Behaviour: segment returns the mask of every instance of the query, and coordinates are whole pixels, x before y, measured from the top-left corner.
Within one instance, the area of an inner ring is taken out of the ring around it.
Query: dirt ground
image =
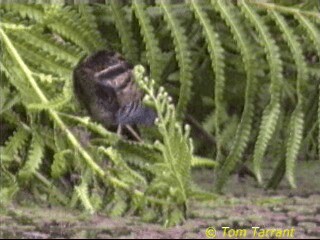
[[[298,188],[290,191],[285,180],[277,191],[266,191],[257,187],[254,181],[249,177],[241,180],[235,175],[226,188],[225,194],[216,200],[208,202],[196,202],[190,203],[189,218],[183,225],[166,229],[160,225],[144,223],[133,217],[121,218],[108,218],[102,215],[85,216],[80,212],[70,212],[60,208],[40,209],[26,208],[12,205],[5,211],[0,211],[0,238],[113,238],[192,238],[201,239],[209,237],[214,238],[241,238],[245,236],[251,238],[275,238],[281,235],[285,238],[320,238],[320,161],[312,161],[298,164],[297,182]],[[196,170],[194,174],[196,181],[205,188],[210,189],[212,185],[212,172],[208,170]]]

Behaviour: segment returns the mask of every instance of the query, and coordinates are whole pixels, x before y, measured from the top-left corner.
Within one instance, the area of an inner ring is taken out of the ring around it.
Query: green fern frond
[[[5,87],[0,87],[1,96],[0,97],[0,114],[2,114],[5,112],[10,110],[15,105],[21,101],[20,97],[17,93],[11,92],[9,88]],[[13,95],[14,97],[11,96]]]
[[[315,24],[314,24],[304,16],[300,14],[296,14],[295,16],[296,18],[299,22],[305,29],[307,33],[310,37],[312,40],[317,51],[318,56],[320,57],[320,31]]]
[[[198,4],[196,0],[192,0],[190,3],[196,17],[199,21],[202,26],[203,30],[203,34],[207,42],[211,60],[212,64],[212,68],[215,74],[215,88],[214,92],[215,108],[215,131],[216,139],[217,153],[216,160],[220,160],[221,156],[221,152],[220,131],[221,123],[220,119],[224,111],[223,106],[223,96],[225,84],[225,67],[224,50],[221,43],[220,37],[216,30],[212,28],[212,25],[205,11],[202,10],[200,5]]]
[[[2,70],[5,74],[6,75],[8,80],[12,86],[14,86],[19,93],[22,103],[29,102],[38,102],[38,97],[33,94],[33,90],[29,84],[25,82],[22,71],[16,63],[10,59],[7,52],[4,52],[3,56],[7,56],[6,57],[4,61],[0,63],[1,65]]]
[[[125,162],[122,158],[119,152],[111,147],[108,147],[106,150],[104,147],[100,147],[99,150],[109,157],[110,161],[114,164],[114,168],[116,168],[120,173],[121,171],[121,176],[123,173],[123,178],[125,177],[127,182],[130,181],[130,183],[139,186],[140,189],[144,189],[146,187],[147,183],[145,178],[137,172],[130,168]],[[133,179],[128,179],[131,178]]]
[[[71,120],[84,126],[93,132],[98,134],[99,135],[104,138],[104,141],[106,141],[110,144],[114,144],[118,142],[120,139],[120,137],[116,134],[110,131],[109,131],[100,124],[95,122],[91,121],[89,117],[78,117],[76,116],[63,113],[59,113],[59,115],[67,118]]]
[[[137,155],[142,157],[145,159],[143,163],[142,164],[146,165],[155,163],[161,161],[161,155],[154,145],[149,144],[145,143],[138,143],[130,141],[119,141],[118,146],[119,150],[120,150],[130,155]],[[134,163],[132,161],[128,160],[130,163]],[[136,163],[139,165],[141,164]]]
[[[317,52],[318,58],[320,58],[320,31],[316,26],[316,25],[303,15],[301,14],[295,14],[295,17],[303,27],[308,35],[311,39]],[[319,157],[320,155],[320,120],[319,122],[320,116],[320,101],[319,99],[318,112],[318,129],[319,133],[318,140],[318,145]]]
[[[12,182],[9,187],[2,187],[0,190],[0,197],[1,201],[0,202],[0,206],[3,207],[10,204],[14,198],[14,197],[19,190],[19,187],[17,183],[16,182]]]
[[[79,4],[77,7],[80,17],[78,23],[81,28],[85,29],[85,33],[88,39],[93,40],[94,40],[93,45],[94,49],[97,50],[103,48],[106,44],[105,40],[102,37],[98,28],[98,25],[96,20],[96,16],[94,15],[93,8],[91,5],[85,4]]]
[[[197,156],[193,156],[192,160],[191,161],[191,166],[194,167],[207,167],[214,168],[218,166],[218,165],[217,161],[213,161],[212,159],[205,158]]]
[[[245,103],[240,123],[238,127],[232,149],[227,158],[223,163],[217,174],[217,178],[216,189],[220,192],[231,171],[235,168],[236,164],[241,158],[248,143],[251,130],[254,111],[254,98],[257,81],[257,69],[255,66],[255,53],[251,42],[239,18],[237,10],[231,5],[222,0],[218,0],[216,1],[212,1],[214,8],[218,10],[221,16],[229,27],[236,41],[242,56],[247,78],[245,97]]]
[[[185,29],[182,27],[180,22],[178,18],[174,16],[173,12],[172,12],[170,4],[166,3],[168,2],[164,0],[159,2],[159,3],[164,15],[164,18],[171,32],[171,35],[173,39],[175,48],[176,56],[177,61],[180,69],[180,84],[179,99],[177,105],[177,113],[179,118],[183,117],[187,108],[188,103],[191,97],[192,76],[192,72],[191,55],[189,48],[188,40],[185,33]]]
[[[20,41],[24,41],[29,44],[38,49],[40,49],[48,54],[49,54],[59,61],[60,60],[68,63],[69,66],[75,66],[79,59],[79,55],[81,55],[81,51],[73,46],[66,43],[62,44],[57,42],[59,41],[54,40],[54,36],[46,35],[39,31],[41,30],[32,30],[34,31],[26,30],[21,31],[14,31],[11,33],[14,37]]]
[[[10,138],[6,141],[4,146],[1,150],[1,160],[2,158],[4,162],[10,162],[14,161],[14,157],[17,152],[23,147],[27,140],[29,136],[28,130],[27,132],[23,127],[19,127]]]
[[[161,86],[157,93],[154,89],[155,82],[144,76],[144,68],[141,66],[136,66],[134,70],[136,80],[140,86],[147,94],[144,100],[146,104],[154,106],[157,112],[158,118],[156,124],[162,137],[162,141],[156,141],[155,146],[162,154],[163,159],[162,162],[154,164],[152,169],[158,171],[154,171],[155,177],[148,187],[147,192],[155,194],[160,198],[170,198],[174,199],[175,209],[179,209],[177,215],[182,216],[185,207],[181,207],[186,205],[190,189],[190,183],[191,179],[190,174],[193,147],[192,142],[189,138],[190,131],[190,127],[186,126],[184,130],[182,129],[181,125],[177,120],[176,113],[174,107],[170,102],[171,99]],[[176,214],[172,215],[163,210],[163,213],[166,217],[168,224],[174,224],[176,220],[181,222],[184,217],[176,219]]]
[[[55,153],[54,156],[54,160],[51,166],[51,176],[54,178],[58,178],[62,176],[67,172],[69,163],[68,164],[68,159],[66,159],[67,155],[72,154],[72,151],[68,149],[69,150],[64,150],[60,152]]]
[[[42,159],[44,154],[44,147],[43,142],[40,137],[35,132],[32,137],[31,143],[29,149],[28,156],[26,160],[26,161],[21,169],[18,174],[19,178],[20,179],[24,181],[27,180],[27,181],[31,179],[39,168],[42,163]]]
[[[31,110],[41,111],[42,110],[49,110],[51,109],[56,110],[60,110],[71,100],[73,93],[71,84],[72,82],[68,80],[64,82],[66,83],[65,84],[62,91],[63,91],[61,95],[55,96],[51,101],[51,99],[46,103],[35,103],[27,104],[26,107]]]
[[[42,22],[44,17],[44,12],[42,6],[38,4],[23,4],[11,3],[9,4],[0,4],[0,7],[3,8],[8,11],[13,12],[20,15],[22,18],[26,18],[27,17],[33,20]]]
[[[303,85],[305,81],[308,81],[308,74],[307,65],[302,51],[302,47],[294,35],[291,29],[286,23],[285,19],[277,12],[273,11],[272,13],[284,35],[284,37],[288,43],[290,49],[294,58],[297,70],[297,96],[298,96],[296,108],[292,116],[290,127],[289,131],[291,136],[289,138],[287,148],[286,170],[286,174],[289,182],[292,187],[296,187],[293,175],[295,163],[299,150],[302,140],[303,129],[304,123],[304,115],[302,110],[304,103],[303,89],[305,88]]]
[[[301,108],[298,108],[293,112],[290,120],[289,131],[289,137],[287,143],[286,164],[286,176],[292,188],[296,188],[296,186],[294,178],[294,174],[295,164],[299,151],[300,146],[302,141],[304,122],[304,116]]]
[[[88,53],[90,53],[99,49],[103,48],[103,42],[100,36],[97,31],[91,29],[91,27],[85,19],[80,17],[76,11],[70,7],[66,7],[57,11],[56,9],[47,10],[46,14],[47,16],[47,25],[53,32],[58,34],[62,37],[67,39],[79,46]]]
[[[33,111],[35,110],[39,111],[44,110],[50,110],[48,109],[58,110],[62,108],[70,99],[71,98],[65,98],[65,96],[59,96],[54,99],[50,101],[49,102],[44,104],[45,103],[35,104],[37,103],[32,103],[27,105],[27,108]]]
[[[126,58],[127,59],[131,62],[133,63],[137,63],[138,61],[138,53],[137,44],[134,38],[133,39],[133,34],[132,30],[129,26],[128,22],[126,20],[125,13],[121,8],[119,1],[115,0],[110,0],[109,3],[114,22],[121,40],[122,52]]]
[[[21,42],[20,43],[18,39],[15,39],[15,43],[14,44],[17,49],[23,56],[25,61],[30,64],[30,65],[42,70],[43,72],[47,73],[49,72],[57,74],[59,76],[63,77],[68,78],[71,74],[70,68],[68,68],[62,64],[58,62],[56,62],[54,58],[51,58],[47,56],[43,53],[37,52],[37,50],[30,45],[28,45],[25,43]]]
[[[126,210],[128,205],[124,199],[118,195],[115,195],[115,196],[109,207],[110,209],[111,207],[110,215],[114,217],[118,217],[123,215],[124,214]]]
[[[75,187],[74,189],[81,203],[84,207],[86,211],[87,211],[91,214],[92,214],[96,211],[95,210],[90,201],[90,199],[88,191],[88,187],[87,183],[83,181],[80,185]]]
[[[270,89],[271,99],[269,105],[265,110],[263,114],[262,121],[259,134],[258,139],[255,146],[253,164],[254,162],[254,170],[257,177],[259,183],[262,184],[261,167],[262,159],[263,157],[269,142],[275,130],[280,110],[280,98],[283,79],[283,73],[282,62],[280,58],[279,49],[276,43],[273,39],[267,27],[256,12],[246,3],[247,2],[243,0],[241,6],[244,13],[256,28],[263,41],[263,44],[267,58],[270,68],[270,72],[271,84]]]
[[[162,79],[161,78],[162,71],[163,65],[161,56],[163,55],[159,46],[159,43],[155,35],[155,31],[151,23],[150,17],[148,15],[145,9],[146,7],[144,2],[140,0],[134,0],[132,4],[133,9],[136,16],[139,22],[141,29],[141,34],[143,37],[144,42],[146,46],[146,53],[148,62],[150,66],[151,77],[158,83],[160,84]]]

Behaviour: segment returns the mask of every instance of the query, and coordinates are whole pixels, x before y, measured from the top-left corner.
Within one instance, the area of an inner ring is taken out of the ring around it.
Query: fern
[[[287,177],[291,186],[295,188],[295,183],[293,177],[293,173],[294,169],[295,161],[297,157],[302,138],[304,121],[304,115],[302,109],[304,105],[303,87],[304,88],[303,81],[308,81],[308,74],[307,65],[305,61],[303,56],[302,47],[293,34],[291,30],[281,15],[273,11],[272,13],[277,22],[284,33],[284,37],[288,43],[295,61],[297,69],[297,90],[298,102],[294,111],[291,117],[291,121],[289,130],[291,135],[288,141],[287,152],[286,167],[286,171]]]
[[[219,35],[212,27],[207,15],[201,8],[196,1],[191,1],[190,3],[195,14],[203,28],[203,33],[208,45],[208,51],[209,51],[212,63],[212,67],[214,71],[215,75],[215,90],[214,94],[215,100],[215,132],[217,140],[216,139],[217,150],[217,154],[216,159],[219,161],[221,157],[221,152],[220,129],[221,123],[220,118],[223,112],[223,95],[225,83],[225,74],[224,69],[225,67],[224,50],[222,47]]]
[[[145,178],[135,171],[130,168],[123,160],[120,154],[114,149],[110,147],[107,149],[100,147],[99,150],[107,156],[108,156],[110,160],[113,164],[116,171],[120,173],[118,177],[119,179],[126,178],[129,184],[136,185],[140,187],[142,189],[146,187],[147,183]],[[120,176],[123,175],[123,177]]]
[[[66,44],[57,44],[56,40],[55,42],[52,36],[43,35],[43,34],[39,31],[43,29],[32,31],[32,35],[29,29],[27,30],[17,31],[13,31],[11,34],[17,39],[18,39],[27,43],[33,47],[40,49],[46,53],[49,54],[59,61],[60,60],[67,62],[70,66],[74,66],[77,62],[79,58],[78,59],[78,55],[82,52],[80,50],[74,47],[70,46]]]
[[[174,41],[176,56],[180,69],[180,83],[181,85],[179,95],[179,99],[177,105],[177,112],[179,117],[183,116],[186,110],[188,102],[190,98],[191,92],[192,67],[191,66],[191,54],[189,50],[188,41],[185,34],[184,30],[179,21],[173,14],[169,4],[166,3],[166,1],[160,1],[159,3],[164,15],[164,18],[170,28],[172,37]]]
[[[19,172],[18,175],[21,180],[30,180],[34,173],[39,169],[42,162],[42,160],[44,152],[44,147],[39,136],[37,134],[33,134],[27,159],[25,163]]]
[[[146,47],[146,53],[149,65],[150,65],[151,72],[151,76],[156,82],[161,83],[162,63],[162,57],[161,59],[162,54],[156,37],[154,32],[155,32],[151,23],[150,19],[145,10],[145,5],[143,1],[139,0],[134,0],[132,4],[133,9],[141,27],[141,34],[143,37]]]
[[[263,113],[262,122],[260,127],[260,131],[256,145],[254,155],[254,161],[253,159],[255,173],[260,184],[262,183],[262,177],[260,172],[262,159],[265,152],[268,144],[275,130],[280,110],[280,100],[281,88],[283,80],[282,70],[282,62],[280,58],[279,50],[276,44],[264,23],[260,19],[259,17],[254,11],[246,2],[247,1],[242,1],[242,6],[244,11],[247,16],[256,27],[262,39],[264,44],[268,62],[269,62],[271,83],[270,89],[271,97],[270,103]]]
[[[247,83],[245,97],[245,103],[240,123],[238,127],[233,146],[229,155],[220,168],[219,172],[217,174],[217,178],[216,189],[220,191],[225,182],[227,177],[234,168],[237,162],[241,157],[249,140],[254,109],[253,100],[254,102],[254,95],[257,82],[257,75],[254,60],[254,53],[250,39],[246,35],[245,31],[242,25],[238,24],[240,20],[235,9],[229,4],[227,4],[223,1],[218,0],[212,2],[221,15],[221,16],[226,22],[233,34],[238,44],[241,53],[243,58],[244,66],[246,71],[247,77]]]
[[[88,190],[88,186],[86,182],[82,182],[81,185],[75,187],[75,190],[77,195],[84,207],[89,213],[93,214],[95,212],[94,208],[91,203],[90,200]]]
[[[68,149],[69,150],[64,150],[60,152],[57,152],[54,156],[54,160],[51,166],[51,176],[54,178],[58,178],[62,176],[67,172],[68,168],[68,159],[66,159],[67,155],[72,153],[72,151]]]
[[[15,13],[19,14],[22,18],[28,17],[31,19],[42,22],[44,17],[44,12],[42,7],[41,5],[29,4],[16,4],[18,3],[12,4],[4,4],[6,3],[0,5],[9,11],[15,12]]]
[[[296,19],[298,20],[300,24],[304,27],[308,35],[309,35],[313,42],[316,50],[317,50],[318,57],[320,57],[320,39],[319,41],[320,36],[320,32],[318,28],[304,16],[301,14],[295,14]],[[318,149],[320,149],[320,123],[318,120],[319,124],[318,127],[319,131],[318,144]],[[318,106],[318,118],[319,120],[320,112],[320,103]],[[292,170],[289,174],[291,179],[292,179]],[[294,186],[294,184],[292,183],[290,184]]]
[[[50,9],[49,7],[46,12],[46,16],[47,26],[54,32],[58,33],[63,37],[75,43],[83,49],[88,53],[99,49],[103,47],[103,42],[100,37],[94,29],[95,26],[91,26],[86,20],[85,17],[82,21],[77,13],[73,10],[69,8],[58,9],[54,8]]]
[[[138,65],[135,69],[136,80],[139,84],[146,92],[145,102],[153,105],[157,111],[158,117],[156,124],[163,138],[162,142],[158,141],[154,144],[162,154],[163,158],[163,162],[157,163],[155,164],[157,171],[154,172],[155,177],[146,191],[150,191],[163,199],[173,198],[179,210],[174,213],[163,211],[164,216],[167,221],[166,225],[174,225],[182,221],[184,215],[181,211],[187,203],[188,195],[190,190],[189,187],[191,179],[190,176],[190,172],[192,157],[192,143],[189,138],[190,128],[186,125],[184,134],[181,126],[177,122],[174,108],[170,101],[167,94],[162,87],[160,88],[157,94],[152,86],[156,83],[143,76],[144,74],[144,68]]]
[[[114,17],[115,25],[118,31],[121,40],[122,50],[127,59],[134,63],[138,62],[138,51],[136,43],[133,37],[133,35],[132,31],[128,26],[128,24],[125,19],[125,15],[120,6],[119,1],[113,0],[109,3],[111,10],[111,11]]]
[[[1,157],[2,161],[6,162],[9,161],[13,161],[15,156],[14,156],[18,151],[18,150],[22,148],[26,142],[29,136],[28,131],[27,132],[24,128],[20,127],[15,132],[6,142],[4,146],[1,150]]]

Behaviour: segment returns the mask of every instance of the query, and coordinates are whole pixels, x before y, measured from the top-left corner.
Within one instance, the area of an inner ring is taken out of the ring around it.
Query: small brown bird
[[[143,106],[141,101],[143,94],[133,80],[133,66],[123,59],[120,54],[106,50],[102,50],[82,60],[77,66],[74,71],[73,76],[75,94],[79,101],[88,111],[92,118],[107,127],[124,125],[128,126],[133,125],[152,125],[156,117],[156,113],[150,108]]]

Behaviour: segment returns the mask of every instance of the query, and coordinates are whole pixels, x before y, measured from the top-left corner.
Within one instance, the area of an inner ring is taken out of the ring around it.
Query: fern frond
[[[192,76],[192,72],[191,55],[189,48],[188,40],[185,33],[185,29],[181,25],[179,19],[174,16],[172,12],[171,7],[165,0],[161,0],[159,3],[164,15],[164,18],[171,32],[172,37],[174,42],[176,57],[180,70],[180,84],[179,99],[177,105],[177,113],[179,118],[183,117],[185,112],[187,108],[188,103],[191,97]]]
[[[52,9],[47,10],[46,15],[48,15],[47,20],[47,25],[54,33],[58,33],[60,36],[65,38],[71,41],[79,46],[88,53],[90,53],[99,49],[103,48],[103,42],[100,35],[96,30],[91,30],[91,26],[88,23],[85,18],[81,18],[75,10],[70,7],[66,7],[60,10]]]
[[[50,101],[49,102],[44,104],[45,103],[38,103],[40,104],[32,103],[27,105],[27,108],[33,111],[35,110],[39,111],[43,110],[47,110],[51,109],[54,110],[58,110],[62,108],[70,99],[71,98],[65,98],[65,96],[60,96]]]
[[[148,15],[145,9],[146,7],[144,2],[140,0],[134,0],[132,4],[135,14],[139,22],[141,29],[141,34],[143,38],[144,42],[146,46],[146,53],[148,62],[150,66],[151,78],[155,80],[159,85],[162,81],[161,76],[163,67],[162,58],[161,59],[162,54],[161,50],[159,46],[159,43],[155,35],[155,31],[151,23],[150,17]]]
[[[296,186],[294,178],[294,172],[296,159],[298,155],[301,144],[303,134],[304,120],[304,116],[301,107],[300,108],[296,108],[291,117],[289,127],[289,137],[287,143],[286,164],[286,176],[292,188],[296,188]]]
[[[125,177],[126,181],[125,179],[126,182],[130,181],[131,184],[137,185],[141,189],[145,188],[147,185],[146,179],[141,175],[137,172],[132,169],[125,163],[120,154],[117,150],[112,148],[113,147],[108,147],[107,149],[103,147],[99,147],[99,150],[109,157],[110,161],[113,162],[115,169],[116,167],[120,173],[123,174],[123,180]]]
[[[10,84],[16,88],[18,90],[21,100],[22,103],[31,102],[37,102],[39,101],[38,97],[33,94],[33,90],[29,84],[24,79],[22,70],[17,66],[17,64],[10,59],[7,52],[3,51],[3,56],[6,58],[1,62],[0,63],[1,69],[5,74]]]
[[[27,180],[27,181],[31,179],[36,171],[39,169],[42,162],[42,160],[44,153],[44,147],[43,142],[40,137],[36,133],[34,134],[33,134],[29,150],[27,159],[25,163],[18,173],[19,178],[24,181]]]
[[[57,75],[62,77],[69,78],[71,74],[71,69],[55,61],[55,59],[45,55],[45,54],[39,52],[38,53],[36,49],[31,46],[19,41],[20,40],[16,39],[15,40],[14,44],[18,51],[22,54],[25,61],[31,65],[36,67],[44,72],[49,72],[57,74]]]
[[[78,21],[78,23],[81,27],[85,29],[85,33],[89,39],[94,40],[93,44],[94,46],[94,50],[97,50],[103,48],[106,44],[105,40],[102,37],[99,31],[97,21],[93,11],[93,7],[91,5],[87,4],[80,4],[77,6],[80,17]]]
[[[206,12],[202,10],[201,6],[197,2],[197,0],[192,0],[190,3],[197,19],[198,19],[203,29],[203,34],[208,45],[208,51],[209,51],[212,64],[212,69],[214,70],[215,78],[215,88],[214,92],[215,110],[215,131],[216,139],[217,153],[216,160],[220,161],[221,155],[220,128],[221,123],[220,118],[223,113],[223,96],[225,84],[225,67],[224,50],[221,43],[220,37],[216,30],[212,26]]]
[[[245,103],[240,123],[238,127],[232,149],[227,158],[223,163],[217,174],[218,178],[217,177],[216,189],[220,191],[230,173],[235,168],[236,164],[241,158],[248,143],[251,130],[254,111],[254,96],[257,83],[257,76],[255,64],[255,54],[250,39],[246,33],[242,24],[240,24],[241,20],[239,18],[237,10],[230,4],[222,0],[212,1],[214,8],[218,10],[221,16],[229,27],[236,41],[242,56],[247,78],[245,97]]]
[[[20,97],[17,93],[13,92],[11,92],[9,88],[5,87],[0,87],[1,94],[0,99],[0,114],[2,114],[7,111],[8,111],[15,105],[21,101]],[[11,96],[13,95],[14,97]]]
[[[271,99],[269,105],[265,110],[263,114],[262,121],[260,126],[260,130],[256,144],[254,152],[254,156],[253,160],[254,166],[254,171],[258,180],[260,184],[262,183],[261,168],[262,159],[264,155],[269,142],[275,130],[280,110],[280,99],[282,84],[284,80],[282,70],[283,72],[282,63],[279,52],[280,51],[275,41],[272,37],[267,27],[256,12],[243,0],[241,3],[241,6],[244,13],[256,28],[263,41],[264,48],[270,68],[270,72],[271,84],[270,89]]]
[[[67,157],[66,155],[72,154],[72,151],[68,149],[55,153],[54,156],[54,160],[51,166],[51,176],[54,178],[58,178],[65,174],[67,172],[68,168],[67,168],[69,164],[66,158]]]
[[[191,161],[191,166],[194,167],[207,167],[214,168],[218,166],[218,165],[217,161],[213,161],[212,159],[205,158],[197,156],[193,156],[192,160]]]
[[[110,209],[111,207],[110,216],[114,217],[118,217],[123,215],[125,212],[128,206],[128,205],[124,199],[122,199],[122,197],[118,195],[115,195],[112,202],[111,203],[109,207]]]
[[[144,158],[144,162],[142,162],[143,165],[147,165],[155,163],[161,161],[161,155],[154,145],[149,144],[145,143],[138,143],[130,141],[119,141],[118,146],[119,150],[130,155],[136,155],[140,156]],[[130,163],[134,163],[133,162],[129,160]],[[141,164],[135,163],[139,165]]]
[[[158,117],[156,124],[162,137],[162,141],[156,141],[155,146],[162,154],[163,159],[162,162],[155,163],[152,168],[154,170],[155,177],[148,187],[147,192],[156,196],[167,199],[170,198],[174,199],[172,205],[173,203],[175,209],[179,209],[179,215],[183,213],[182,206],[186,205],[190,189],[190,172],[192,157],[193,146],[192,142],[189,138],[190,131],[190,127],[186,125],[184,132],[181,125],[177,120],[176,113],[174,107],[170,102],[170,99],[162,86],[157,93],[154,89],[155,82],[144,76],[144,68],[141,66],[136,66],[134,70],[136,81],[147,94],[144,100],[148,105],[151,104],[155,107]],[[163,212],[169,224],[171,221],[175,222],[176,215],[172,215],[163,210]],[[179,217],[179,221],[183,220]]]
[[[316,26],[315,24],[314,24],[304,16],[300,14],[296,14],[295,16],[296,18],[299,22],[305,29],[307,33],[312,40],[317,51],[318,56],[320,57],[320,31]]]
[[[43,21],[44,16],[44,12],[42,6],[38,4],[23,4],[11,3],[9,4],[0,4],[0,7],[3,8],[8,11],[13,12],[20,15],[22,18],[26,18],[27,17],[33,20],[41,22],[42,21]]]
[[[67,118],[84,126],[93,132],[98,134],[105,139],[104,140],[104,141],[108,141],[109,144],[113,144],[117,143],[120,139],[120,137],[116,134],[110,131],[109,131],[100,124],[95,122],[90,121],[90,118],[88,117],[79,117],[67,114],[61,113],[59,113],[59,115]]]
[[[293,176],[294,169],[295,163],[299,150],[301,143],[302,138],[304,121],[303,106],[304,101],[303,90],[303,83],[309,79],[308,71],[306,62],[302,51],[302,47],[298,41],[290,28],[287,24],[285,20],[278,12],[272,11],[272,13],[284,35],[284,37],[288,43],[294,59],[296,65],[297,71],[297,97],[298,95],[296,108],[292,116],[292,123],[289,125],[293,127],[289,129],[291,135],[289,138],[287,148],[288,149],[286,163],[286,171],[287,177],[291,186],[295,188],[295,184]]]
[[[264,9],[265,10],[273,10],[279,12],[288,13],[294,15],[299,15],[304,16],[308,18],[320,20],[320,16],[318,12],[314,11],[305,11],[305,10],[294,7],[287,7],[280,4],[270,3],[258,1],[250,1],[251,4],[255,4],[256,6]],[[305,3],[307,4],[312,2],[313,1],[309,1]]]
[[[128,22],[126,20],[125,13],[121,8],[120,2],[116,0],[113,0],[109,1],[105,1],[109,4],[115,25],[121,40],[122,52],[129,61],[133,63],[137,63],[138,61],[138,53],[137,44],[133,36],[133,34],[132,30],[129,26]]]
[[[86,182],[85,181],[81,181],[83,182],[78,186],[77,185],[74,189],[80,201],[84,207],[86,211],[87,211],[91,214],[92,214],[96,211],[95,210],[90,201],[90,199],[88,191],[88,186]]]
[[[320,58],[320,32],[319,30],[314,23],[313,23],[307,18],[301,14],[295,14],[295,17],[303,27],[306,31],[308,35],[311,39],[313,42],[318,55],[318,58]],[[320,98],[319,96],[318,115],[318,128],[319,134],[318,139],[318,143],[319,157],[320,155],[320,120],[319,122],[320,116]]]
[[[41,111],[42,110],[51,110],[49,109],[56,110],[61,110],[71,99],[73,95],[72,88],[71,84],[73,83],[69,80],[66,80],[62,91],[63,91],[61,95],[56,96],[52,99],[51,99],[46,103],[35,103],[27,104],[26,107],[31,110]]]
[[[79,56],[81,56],[81,51],[73,46],[67,43],[63,44],[57,42],[59,41],[54,40],[52,36],[43,34],[38,30],[32,30],[34,31],[27,30],[22,31],[15,31],[11,32],[12,36],[13,36],[21,42],[23,41],[35,48],[40,49],[50,55],[54,57],[54,59],[63,61],[68,63],[69,67],[75,66],[79,59]]]
[[[6,141],[4,146],[1,150],[1,160],[2,158],[4,162],[12,162],[14,159],[14,155],[23,147],[29,136],[29,132],[24,129],[25,128],[19,127],[10,138]]]

